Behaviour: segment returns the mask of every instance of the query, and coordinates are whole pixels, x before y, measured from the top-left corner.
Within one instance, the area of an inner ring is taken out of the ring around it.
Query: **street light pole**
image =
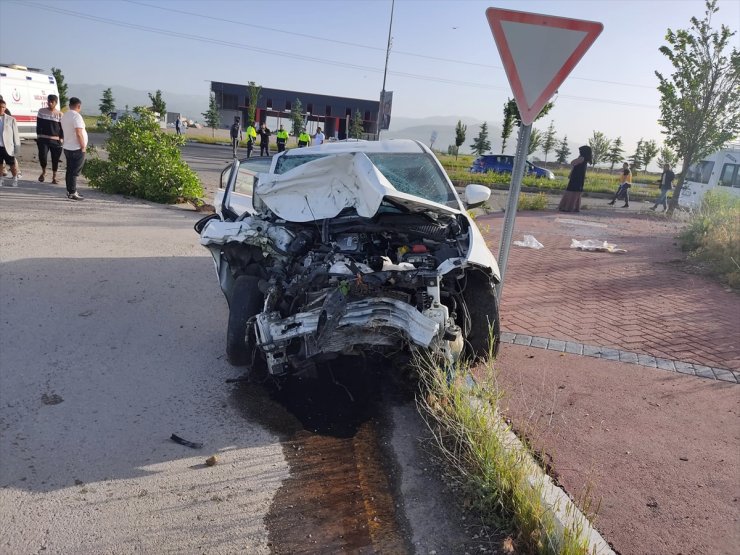
[[[382,123],[384,120],[384,105],[386,80],[388,63],[392,39],[391,33],[392,31],[392,26],[394,7],[395,0],[392,0],[391,16],[389,26],[387,45],[383,82],[380,100],[380,104],[378,113],[377,130],[377,137],[380,141],[381,127]]]

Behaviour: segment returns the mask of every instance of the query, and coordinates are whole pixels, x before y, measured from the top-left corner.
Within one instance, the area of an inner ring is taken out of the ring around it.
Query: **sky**
[[[49,0],[0,0],[0,61],[47,69],[61,67],[67,83],[115,86],[207,95],[211,81],[242,83],[253,81],[265,87],[369,99],[378,99],[382,86],[392,0]],[[552,120],[558,137],[585,144],[594,131],[601,131],[609,138],[621,137],[629,155],[640,137],[663,143],[659,123],[659,97],[655,69],[669,75],[671,66],[659,51],[667,29],[689,28],[691,16],[703,17],[704,0],[586,0],[570,1],[395,0],[386,89],[394,92],[393,116],[415,118],[446,116],[474,118],[500,127],[504,103],[512,94],[484,12],[489,6],[603,22],[604,30],[558,91],[554,109],[534,126],[544,130]],[[740,0],[719,0],[720,11],[712,21],[737,31],[740,26]],[[740,35],[733,36],[733,45],[740,49]]]

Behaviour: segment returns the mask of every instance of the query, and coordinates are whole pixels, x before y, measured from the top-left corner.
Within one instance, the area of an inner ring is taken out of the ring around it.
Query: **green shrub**
[[[544,210],[547,206],[547,197],[545,193],[541,192],[536,194],[531,194],[523,193],[519,196],[517,209],[518,211],[529,210]]]
[[[91,186],[109,193],[123,194],[162,203],[171,203],[181,200],[196,200],[205,193],[196,174],[182,159],[179,147],[185,142],[184,136],[162,133],[153,115],[144,108],[134,108],[135,116],[125,116],[114,126],[110,127],[110,135],[106,143],[108,154],[108,160],[102,160],[93,153],[83,168],[83,174],[88,180]]]
[[[711,190],[704,195],[700,209],[692,217],[687,228],[679,236],[683,250],[688,251],[691,257],[706,264],[710,273],[718,276],[734,288],[740,288],[740,199],[727,191]]]

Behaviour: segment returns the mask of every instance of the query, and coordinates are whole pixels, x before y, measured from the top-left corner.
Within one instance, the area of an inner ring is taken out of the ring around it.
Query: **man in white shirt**
[[[313,145],[315,146],[320,145],[324,142],[325,138],[325,136],[322,131],[321,127],[317,127],[317,132],[313,138]]]
[[[84,165],[86,149],[88,144],[88,136],[83,118],[80,113],[81,109],[81,102],[79,98],[72,97],[69,102],[69,110],[61,117],[61,124],[64,140],[63,146],[67,165],[65,178],[68,199],[81,201],[84,197],[76,191],[76,180]]]
[[[11,187],[18,187],[18,174],[15,155],[20,149],[20,138],[15,118],[6,113],[6,104],[4,100],[0,100],[0,160],[9,166],[13,177]],[[2,176],[0,174],[0,186],[4,185]]]

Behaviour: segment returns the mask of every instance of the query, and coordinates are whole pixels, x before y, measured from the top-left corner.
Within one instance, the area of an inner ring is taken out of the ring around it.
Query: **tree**
[[[473,152],[479,156],[483,155],[485,152],[490,151],[491,147],[491,143],[488,139],[488,135],[487,122],[482,122],[479,133],[477,137],[473,140],[472,147]]]
[[[604,157],[604,160],[611,163],[610,171],[613,171],[614,165],[618,163],[622,162],[624,153],[622,146],[622,142],[621,137],[617,137],[611,144],[609,148]]]
[[[667,164],[672,167],[675,167],[678,161],[678,157],[669,147],[664,145],[660,150],[658,156],[657,164],[662,168]]]
[[[725,51],[735,33],[723,24],[718,31],[711,28],[711,16],[718,11],[717,0],[707,0],[705,14],[702,20],[691,17],[691,29],[682,29],[675,32],[668,28],[665,39],[667,43],[658,49],[673,65],[674,72],[665,78],[659,71],[655,72],[659,82],[658,89],[661,95],[660,106],[661,116],[658,121],[663,127],[667,146],[671,147],[682,161],[682,166],[667,213],[671,216],[678,204],[687,170],[695,161],[716,150],[739,133],[740,126],[740,53],[734,46],[728,56]]]
[[[198,202],[204,193],[197,175],[182,158],[181,147],[186,139],[180,135],[161,133],[154,115],[147,107],[134,107],[135,118],[127,114],[111,129],[109,137],[106,141],[107,159],[103,160],[94,155],[84,164],[83,173],[91,185],[105,192],[128,195],[163,203],[172,203],[182,199]]]
[[[448,155],[455,155],[457,159],[457,157],[459,149],[459,147],[455,145],[448,145],[447,152]]]
[[[602,161],[607,153],[611,142],[602,132],[594,131],[592,137],[587,141],[592,151],[592,165],[594,166]]]
[[[248,81],[248,93],[249,99],[248,110],[248,123],[250,124],[256,121],[255,119],[257,106],[261,92],[262,88],[261,86],[256,85],[254,81]]]
[[[102,115],[110,115],[115,109],[115,103],[111,88],[107,88],[103,93],[99,107],[100,111]]]
[[[509,102],[510,108],[513,112],[513,117],[517,127],[521,127],[522,123],[521,116],[519,112],[518,107],[515,101],[510,99]],[[536,121],[547,115],[554,106],[554,102],[549,102],[544,105],[542,109],[537,116],[534,121]]]
[[[466,138],[467,125],[462,124],[460,119],[458,121],[455,132],[456,132],[455,145],[455,152],[456,160],[459,151],[459,147],[465,142]]]
[[[303,109],[301,101],[297,97],[292,106],[290,118],[291,119],[292,131],[293,136],[298,137],[302,131],[304,124],[303,113]]]
[[[212,128],[212,136],[216,137],[215,136],[215,129],[219,126],[221,122],[221,118],[220,113],[217,106],[215,94],[211,91],[209,98],[209,106],[207,111],[202,114],[208,127]]]
[[[532,128],[528,147],[528,151],[527,155],[530,156],[539,148],[542,142],[542,136],[538,129]]]
[[[52,67],[51,70],[54,77],[56,81],[59,94],[59,105],[60,109],[66,107],[68,104],[69,97],[68,94],[68,85],[64,81],[64,76],[61,70],[57,68]]]
[[[647,170],[648,166],[657,155],[659,150],[654,140],[650,140],[643,143],[642,161],[642,166]]]
[[[501,153],[504,154],[506,143],[513,129],[514,119],[514,110],[516,110],[516,102],[512,99],[508,99],[504,106],[504,118],[502,126],[502,148]]]
[[[571,153],[570,149],[567,142],[567,134],[560,143],[558,147],[555,152],[556,156],[557,156],[556,161],[561,164],[566,164]]]
[[[502,128],[502,153],[504,152],[505,144],[513,129],[512,123],[516,123],[517,127],[521,127],[522,123],[521,116],[516,103],[515,99],[508,99],[504,107],[504,120]],[[553,102],[547,102],[535,119],[537,121],[546,115],[553,108],[554,104]]]
[[[643,153],[644,147],[644,140],[642,137],[637,143],[635,152],[628,159],[633,170],[636,171],[642,168]]]
[[[356,110],[351,121],[350,126],[350,137],[357,138],[357,139],[361,138],[364,133],[364,123],[361,115],[359,111],[360,110]]]
[[[545,156],[545,164],[547,161],[548,153],[553,150],[556,146],[557,142],[555,135],[554,121],[551,122],[542,140],[541,149]]]
[[[162,97],[162,93],[161,90],[157,90],[153,96],[152,93],[148,93],[149,98],[152,103],[151,107],[151,111],[156,112],[161,116],[166,116],[166,104]]]

